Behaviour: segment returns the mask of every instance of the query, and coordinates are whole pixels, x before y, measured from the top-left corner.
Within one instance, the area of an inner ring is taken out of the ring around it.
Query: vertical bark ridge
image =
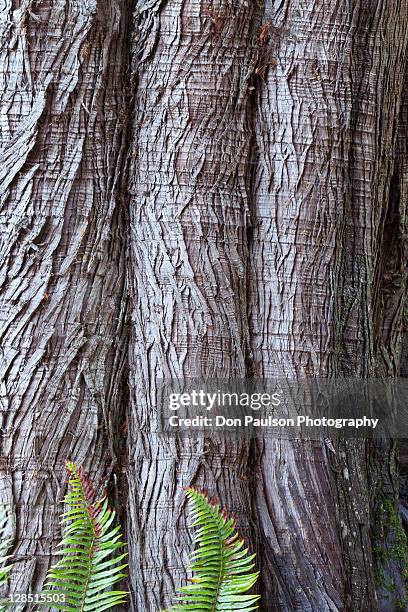
[[[402,315],[396,292],[396,302],[388,297],[390,278],[395,278],[394,263],[387,253],[391,217],[393,176],[395,169],[395,152],[398,120],[404,75],[407,37],[408,5],[404,1],[389,3],[363,2],[359,8],[353,47],[352,79],[353,103],[350,128],[350,146],[343,230],[342,249],[339,253],[336,330],[337,343],[335,371],[339,374],[354,376],[378,376],[395,374],[399,357],[398,338],[401,328],[398,318]],[[385,602],[376,600],[369,528],[375,514],[376,498],[381,499],[385,491],[392,497],[395,493],[395,460],[393,446],[382,442],[371,444],[367,450],[362,442],[343,444],[340,454],[343,466],[338,483],[339,505],[347,528],[344,532],[345,565],[348,578],[348,600],[352,606],[379,606],[382,610]],[[359,534],[359,545],[355,546],[355,533]],[[393,245],[397,252],[402,243]]]
[[[400,74],[401,100],[395,128],[396,140],[393,161],[393,172],[389,189],[388,201],[382,233],[375,281],[376,297],[374,313],[374,329],[376,336],[377,374],[385,376],[405,375],[403,347],[406,299],[408,246],[407,239],[408,167],[407,130],[408,124],[407,57],[405,52],[404,72]],[[406,497],[406,469],[404,441],[379,440],[370,445],[371,514],[372,541],[374,553],[376,585],[380,603],[380,609],[384,611],[407,605],[407,581],[404,573],[403,554],[396,555],[396,545],[403,546],[397,527],[400,507],[402,520],[405,521]],[[401,456],[398,466],[396,450]]]
[[[118,410],[119,382],[126,358],[123,336],[124,253],[121,202],[118,185],[123,155],[122,137],[124,118],[122,66],[125,57],[126,5],[115,1],[52,1],[6,3],[1,19],[0,90],[0,321],[1,365],[0,392],[2,431],[0,467],[2,500],[13,506],[16,561],[9,590],[28,592],[40,590],[56,541],[65,477],[65,459],[71,458],[86,467],[98,487],[108,479],[114,463],[112,437]]]
[[[247,179],[250,131],[247,113],[254,35],[259,23],[259,9],[251,2],[179,0],[171,3],[136,3],[133,48],[135,93],[133,127],[133,147],[129,167],[131,250],[132,334],[130,356],[132,409],[130,416],[128,481],[130,493],[128,528],[132,568],[132,610],[154,610],[169,603],[178,584],[185,579],[186,552],[192,543],[185,516],[183,486],[195,484],[219,496],[223,505],[236,515],[242,532],[249,535],[251,508],[248,471],[249,445],[242,441],[194,438],[164,440],[153,431],[157,382],[162,379],[244,377],[248,338],[246,315],[246,235],[248,210]]]
[[[254,196],[252,239],[250,247],[250,329],[254,375],[268,378],[274,376],[328,375],[331,360],[334,275],[336,254],[338,203],[342,201],[342,176],[344,159],[341,139],[332,139],[332,133],[342,133],[350,111],[350,89],[347,85],[347,64],[344,60],[350,52],[352,33],[348,25],[346,8],[336,3],[315,4],[302,8],[295,1],[276,10],[271,2],[267,2],[263,33],[265,71],[259,85],[256,137],[259,159],[253,184]],[[343,598],[343,571],[334,482],[325,445],[265,439],[259,448],[260,456],[257,491],[260,530],[265,542],[263,562],[263,610],[338,610]]]
[[[397,99],[401,99],[398,116],[395,122],[395,140],[393,160],[393,171],[388,193],[388,207],[386,208],[384,222],[382,229],[375,285],[376,293],[374,316],[374,326],[377,345],[377,372],[390,376],[399,375],[400,371],[404,320],[404,310],[406,295],[407,279],[408,241],[407,237],[408,225],[407,221],[408,207],[408,143],[407,139],[408,129],[407,56],[405,52],[404,72],[398,71],[396,78],[401,80],[396,85]]]
[[[282,6],[267,1],[262,35],[263,67],[259,84],[256,138],[259,160],[253,183],[254,201],[250,254],[249,321],[255,376],[296,376],[365,375],[373,362],[373,283],[376,266],[375,249],[381,234],[392,168],[395,116],[399,101],[399,64],[404,46],[407,12],[405,2],[358,3],[351,12],[348,3],[313,3],[307,6],[292,1]],[[266,543],[264,550],[265,609],[270,610],[277,582],[278,610],[337,610],[344,606],[360,610],[375,610],[369,537],[367,458],[363,444],[351,442],[339,447],[334,454],[326,445],[264,440],[259,450],[258,499],[260,528]]]
[[[367,2],[362,4],[359,11],[353,46],[352,83],[352,109],[349,133],[349,149],[343,235],[343,245],[338,271],[339,287],[337,308],[340,314],[336,331],[339,349],[336,353],[336,366],[341,372],[351,375],[372,375],[379,372],[378,346],[389,325],[389,321],[382,321],[384,294],[388,290],[382,286],[387,282],[385,268],[392,265],[389,260],[386,264],[387,235],[390,229],[390,215],[395,222],[395,214],[390,207],[390,187],[394,172],[396,138],[402,88],[404,77],[407,31],[407,3],[403,0],[390,3]],[[393,346],[388,359],[395,359],[397,352]]]

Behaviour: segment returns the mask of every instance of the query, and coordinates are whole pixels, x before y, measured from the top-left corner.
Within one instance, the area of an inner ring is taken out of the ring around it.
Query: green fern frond
[[[194,518],[193,526],[197,528],[195,539],[196,548],[194,552],[190,569],[193,573],[191,584],[180,589],[179,604],[172,608],[171,612],[197,611],[226,612],[246,611],[258,609],[259,595],[246,594],[258,580],[259,572],[253,572],[255,555],[249,555],[244,543],[237,533],[234,520],[226,516],[220,509],[219,505],[211,504],[204,494],[192,488],[188,488],[187,495]]]
[[[8,519],[7,513],[5,507],[1,505],[0,508],[0,586],[6,583],[8,579],[10,572],[12,568],[12,564],[7,563],[11,557],[11,556],[7,554],[11,544],[11,539],[5,537],[6,531],[7,531]]]
[[[68,507],[67,511],[62,515],[63,539],[60,545],[62,558],[48,573],[46,586],[64,595],[64,602],[52,604],[54,609],[75,612],[101,612],[126,601],[127,592],[109,589],[125,576],[123,570],[127,567],[127,563],[122,563],[127,554],[116,554],[124,545],[121,539],[120,526],[114,526],[115,512],[109,509],[106,497],[98,502],[91,483],[82,468],[71,462],[66,462],[69,475],[69,489],[64,501]]]
[[[8,561],[12,558],[8,553],[12,540],[6,537],[7,528],[9,519],[5,506],[0,505],[0,586],[5,585],[8,580],[13,564]],[[12,607],[8,598],[5,598],[0,600],[0,612],[4,612]]]

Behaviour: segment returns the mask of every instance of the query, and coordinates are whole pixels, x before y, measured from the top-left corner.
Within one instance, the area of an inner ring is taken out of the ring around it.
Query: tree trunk
[[[157,610],[171,602],[176,587],[186,580],[185,568],[191,544],[184,511],[185,495],[181,487],[195,484],[216,495],[237,518],[242,533],[249,537],[252,510],[249,485],[249,446],[245,441],[195,438],[164,439],[153,432],[157,382],[161,379],[201,377],[226,379],[245,376],[247,355],[246,284],[248,196],[247,187],[250,137],[248,115],[250,78],[260,17],[256,2],[241,2],[233,6],[228,0],[212,3],[202,0],[177,0],[173,2],[137,2],[132,52],[135,95],[129,182],[131,226],[130,280],[133,308],[133,320],[130,356],[132,409],[130,419],[128,484],[130,493],[128,519],[133,611]]]
[[[401,103],[408,30],[408,0],[284,2],[241,0],[43,0],[8,0],[1,9],[0,90],[0,324],[1,364],[0,395],[2,438],[0,499],[13,508],[16,561],[9,590],[29,592],[40,590],[57,538],[67,457],[85,466],[98,488],[116,482],[124,464],[130,563],[130,611],[155,612],[172,602],[176,587],[185,580],[187,556],[191,543],[181,486],[196,485],[219,497],[224,508],[237,517],[240,531],[256,551],[262,571],[262,611],[373,611],[378,609],[370,537],[370,505],[388,490],[396,498],[393,448],[388,444],[374,446],[370,457],[364,442],[312,443],[264,439],[255,444],[233,438],[161,437],[155,429],[159,380],[213,378],[394,375],[398,371],[402,313],[406,290],[406,101]],[[118,447],[127,395],[129,365],[128,451]],[[132,319],[128,361],[126,324],[128,290]],[[128,59],[131,63],[130,102],[128,96]],[[394,576],[402,569],[394,565],[386,570]]]
[[[1,8],[1,71],[0,185],[0,273],[1,409],[2,424],[1,497],[14,511],[15,560],[10,591],[34,592],[40,589],[59,535],[59,518],[65,478],[65,460],[69,458],[85,466],[99,487],[109,479],[115,464],[113,432],[121,401],[120,381],[126,357],[123,331],[124,257],[121,200],[118,189],[123,151],[124,99],[123,62],[126,57],[126,20],[130,4],[109,0],[79,1],[50,0],[42,2],[8,2]]]
[[[408,66],[405,58],[405,75],[401,75],[402,93],[397,129],[393,171],[383,236],[383,246],[379,261],[378,306],[378,345],[380,374],[407,376],[407,346],[403,347],[403,340],[406,335],[406,306],[408,243],[407,239],[408,171]],[[370,462],[375,468],[370,470],[373,475],[371,480],[372,502],[372,538],[374,551],[375,571],[381,610],[385,612],[405,608],[408,602],[406,563],[408,552],[405,541],[405,550],[402,524],[407,528],[407,480],[406,441],[399,440],[397,446],[385,440],[372,445]],[[383,461],[388,455],[389,461]]]
[[[368,3],[356,6],[352,12],[347,2],[312,3],[306,6],[295,1],[276,6],[268,0],[260,42],[260,74],[256,126],[256,146],[259,159],[253,180],[252,238],[250,246],[250,333],[253,356],[253,371],[256,376],[367,376],[380,370],[379,337],[386,325],[384,309],[380,309],[376,287],[384,279],[380,264],[385,243],[384,228],[392,174],[396,119],[398,115],[406,45],[407,2]],[[366,453],[363,442],[345,442],[332,452],[329,445],[264,440],[260,445],[257,493],[260,533],[264,541],[262,558],[264,610],[375,610],[377,605],[372,569]],[[389,346],[389,359],[396,359],[394,344]]]

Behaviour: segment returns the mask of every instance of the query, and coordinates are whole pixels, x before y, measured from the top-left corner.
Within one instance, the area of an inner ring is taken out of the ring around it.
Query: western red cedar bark
[[[398,120],[396,124],[396,138],[393,169],[388,204],[385,215],[384,228],[377,274],[376,291],[377,297],[375,327],[378,337],[379,364],[380,374],[391,376],[398,375],[406,377],[407,356],[406,343],[406,308],[408,245],[407,239],[408,169],[408,66],[405,62],[405,75],[401,77],[402,91]],[[381,610],[391,610],[406,607],[408,600],[406,568],[408,552],[401,527],[407,528],[407,484],[406,440],[398,440],[396,444],[384,440],[371,445],[370,462],[371,483],[372,533],[375,566]]]
[[[126,19],[130,9],[127,2],[87,0],[83,1],[47,0],[43,2],[5,2],[1,7],[0,92],[0,228],[1,458],[1,501],[12,506],[15,562],[9,591],[31,592],[40,590],[58,537],[60,505],[64,491],[65,461],[68,457],[85,466],[98,488],[110,477],[115,460],[112,433],[121,400],[120,379],[126,357],[122,331],[124,283],[124,258],[121,196],[118,189],[123,149],[124,103],[123,62],[126,57]]]
[[[406,0],[357,4],[289,2],[277,7],[268,0],[262,28],[258,3],[193,0],[162,1],[136,2],[132,55],[135,93],[129,172],[131,240],[129,278],[133,302],[129,455],[129,529],[133,610],[149,610],[167,604],[184,575],[185,554],[189,547],[180,484],[198,484],[219,495],[249,537],[254,509],[250,501],[251,451],[245,442],[194,439],[165,441],[151,431],[157,381],[162,377],[243,377],[248,361],[255,375],[394,373],[397,367],[402,296],[398,266],[404,261],[403,234],[392,222],[396,205],[389,193],[394,169],[394,147],[406,43]],[[85,464],[98,486],[115,470],[114,433],[122,399],[121,377],[125,358],[124,241],[119,178],[124,150],[126,32],[130,6],[111,1],[49,2],[5,4],[0,23],[3,45],[0,52],[1,237],[0,315],[2,355],[2,498],[14,508],[17,562],[10,589],[28,591],[41,587],[57,529],[58,501],[67,456]],[[265,610],[376,609],[369,537],[368,465],[364,445],[355,443],[336,448],[265,441],[260,447],[256,482]],[[251,125],[248,116],[256,109],[258,164],[249,190]],[[246,275],[250,280],[251,359],[248,336]],[[250,257],[247,242],[249,207],[253,218]],[[396,204],[403,228],[404,200]]]
[[[245,441],[197,438],[163,439],[153,431],[157,388],[159,379],[202,377],[232,378],[245,376],[247,355],[246,284],[248,195],[247,183],[250,137],[248,110],[254,46],[260,22],[258,4],[247,1],[232,3],[226,0],[213,3],[203,0],[176,0],[172,2],[137,2],[132,47],[134,88],[132,148],[129,171],[131,242],[129,275],[133,308],[130,366],[131,398],[128,481],[130,494],[128,517],[133,611],[156,610],[170,603],[176,588],[186,577],[185,568],[192,537],[186,529],[185,496],[181,486],[195,484],[218,496],[224,507],[237,516],[242,533],[249,537],[251,517],[249,447]]]
[[[348,2],[316,2],[305,5],[292,0],[279,6],[268,0],[260,40],[260,65],[255,128],[258,163],[253,180],[252,231],[249,268],[249,326],[255,376],[369,376],[382,372],[382,360],[397,360],[396,343],[387,343],[387,352],[378,338],[387,332],[390,311],[380,304],[377,288],[385,280],[381,264],[387,240],[385,223],[394,163],[395,128],[399,109],[405,59],[407,23],[407,3],[398,1],[359,3],[352,7]],[[332,451],[331,445],[265,440],[259,444],[259,471],[257,482],[260,536],[264,542],[262,553],[263,606],[265,610],[375,610],[377,606],[371,552],[367,453],[363,442],[342,443]],[[395,311],[394,331],[401,322],[401,308]]]
[[[398,242],[402,251],[402,257],[400,263],[402,271],[407,272],[407,258],[405,254],[407,233],[408,178],[408,68],[405,75],[403,95],[398,132],[397,147],[397,170],[394,175],[397,196],[395,204],[397,209],[398,227],[401,231]],[[405,530],[408,531],[408,440],[398,440],[398,464],[400,480],[399,492],[401,516]],[[405,301],[403,301],[403,311],[402,332],[401,353],[400,374],[403,378],[408,376],[408,305],[406,292],[407,288],[405,283]],[[398,267],[398,255],[395,259]]]

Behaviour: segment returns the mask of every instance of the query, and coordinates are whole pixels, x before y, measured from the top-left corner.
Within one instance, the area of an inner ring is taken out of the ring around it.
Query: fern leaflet
[[[108,590],[125,576],[123,571],[128,565],[122,562],[127,555],[116,553],[124,545],[121,539],[120,526],[114,526],[115,512],[109,509],[106,497],[97,502],[93,486],[81,467],[71,462],[66,462],[69,475],[69,489],[64,501],[68,507],[62,516],[63,532],[63,539],[60,545],[62,558],[48,573],[46,586],[65,594],[65,602],[53,603],[54,609],[75,612],[100,612],[125,602],[127,593],[119,590]]]
[[[4,506],[0,506],[0,586],[6,583],[8,579],[10,572],[12,568],[12,564],[8,564],[8,560],[10,559],[10,555],[7,554],[11,543],[10,539],[5,537],[7,529],[8,522],[8,518],[6,510]]]
[[[241,610],[249,611],[258,609],[259,595],[246,594],[256,582],[260,572],[253,572],[255,555],[249,555],[244,543],[237,533],[234,520],[226,516],[220,509],[219,505],[211,504],[204,494],[190,487],[186,493],[195,519],[192,526],[196,527],[195,543],[196,547],[190,568],[193,573],[191,584],[180,589],[179,604],[172,608],[171,612],[199,611],[204,612],[235,612]]]

